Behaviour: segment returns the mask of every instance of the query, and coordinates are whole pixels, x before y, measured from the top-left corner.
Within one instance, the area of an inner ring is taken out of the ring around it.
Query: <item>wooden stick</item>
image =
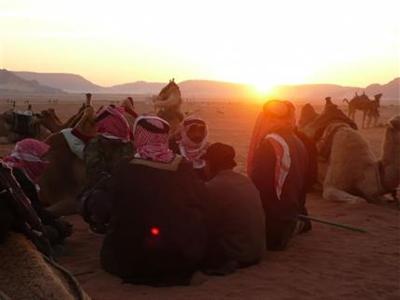
[[[303,215],[298,215],[298,217],[299,219],[308,220],[316,222],[333,226],[337,227],[354,231],[363,233],[367,233],[367,231],[365,229],[359,228],[344,224],[335,223],[330,221],[324,220],[317,218],[309,216]]]

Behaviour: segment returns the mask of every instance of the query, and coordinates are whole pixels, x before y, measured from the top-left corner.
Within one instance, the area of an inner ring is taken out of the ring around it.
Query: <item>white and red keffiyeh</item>
[[[106,138],[111,139],[121,140],[123,142],[129,142],[131,139],[131,135],[130,126],[127,120],[124,116],[119,109],[111,106],[107,106],[98,112],[96,118],[100,119],[96,123],[98,133]]]
[[[174,156],[173,151],[169,149],[169,124],[164,120],[155,116],[142,116],[137,118],[134,125],[133,132],[134,141],[133,143],[136,150],[136,157],[143,159],[167,163],[173,160]],[[149,126],[144,126],[145,122],[154,129],[150,129]]]
[[[45,143],[31,138],[27,138],[17,142],[12,152],[1,160],[10,167],[14,167],[21,168],[25,174],[33,183],[37,183],[40,177],[44,172],[49,163],[49,162],[43,159],[43,156],[49,151],[50,147],[49,145]]]
[[[274,149],[276,160],[274,174],[274,183],[276,194],[279,200],[281,199],[282,190],[289,172],[291,165],[291,158],[288,144],[281,136],[275,133],[271,133],[264,138],[269,141]]]
[[[205,165],[205,160],[202,159],[202,156],[206,153],[208,145],[208,129],[206,123],[202,119],[195,117],[188,117],[183,123],[181,131],[181,138],[179,142],[179,148],[180,152],[185,158],[193,163],[193,167],[197,169],[202,169]],[[204,126],[205,130],[205,135],[201,142],[197,143],[191,140],[189,136],[188,137],[188,132],[192,126]]]

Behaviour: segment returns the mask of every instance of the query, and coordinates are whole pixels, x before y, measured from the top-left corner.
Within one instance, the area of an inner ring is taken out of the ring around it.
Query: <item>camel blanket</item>
[[[335,105],[331,105],[326,108],[319,117],[314,120],[310,126],[315,129],[314,139],[317,141],[321,138],[325,131],[328,126],[333,123],[343,123],[347,124],[352,128],[356,130],[358,129],[354,121],[349,118]]]
[[[13,132],[19,134],[24,137],[36,137],[39,133],[39,125],[35,124],[33,115],[31,114],[20,112],[13,112],[12,115],[11,127]]]
[[[321,158],[326,161],[328,161],[330,156],[331,151],[334,137],[338,130],[345,127],[350,127],[347,123],[335,122],[326,127],[321,138],[317,141],[317,145],[318,153]]]
[[[74,153],[79,159],[83,160],[84,156],[84,154],[85,142],[80,139],[72,133],[73,128],[62,129],[61,131],[72,153]]]

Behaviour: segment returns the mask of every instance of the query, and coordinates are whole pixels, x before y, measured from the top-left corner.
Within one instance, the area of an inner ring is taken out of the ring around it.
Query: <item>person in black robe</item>
[[[147,116],[137,118],[133,131],[136,153],[134,157],[121,162],[115,167],[106,191],[112,202],[112,208],[110,212],[110,223],[101,249],[101,264],[105,270],[122,278],[125,282],[154,285],[165,285],[188,284],[192,275],[201,265],[204,259],[207,243],[207,215],[206,211],[207,195],[204,183],[196,176],[190,163],[180,156],[173,153],[168,146],[168,138],[169,126],[167,122],[155,116]],[[88,215],[95,215],[96,197],[88,208]]]
[[[295,121],[294,106],[288,101],[271,101],[266,103],[257,120],[250,145],[248,160],[248,173],[259,190],[265,213],[266,225],[266,242],[268,250],[282,250],[286,248],[290,239],[294,234],[311,230],[311,223],[299,219],[298,215],[307,215],[305,204],[307,190],[309,186],[309,155],[304,144],[297,135],[295,129]]]

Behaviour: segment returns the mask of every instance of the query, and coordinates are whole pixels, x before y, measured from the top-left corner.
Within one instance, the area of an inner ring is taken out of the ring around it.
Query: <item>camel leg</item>
[[[357,182],[356,187],[365,198],[369,202],[374,203],[378,203],[385,202],[385,198],[381,195],[382,193],[380,189],[380,175],[377,166],[366,166],[364,169],[363,176],[362,180]]]
[[[334,187],[324,187],[323,194],[323,198],[330,201],[346,203],[351,204],[355,204],[365,202],[365,199],[362,198],[354,195],[352,195],[344,191]]]
[[[364,110],[363,115],[362,124],[362,128],[365,128],[365,126],[366,114]]]
[[[351,118],[354,122],[355,116],[355,111],[351,110],[349,110],[349,115],[348,113],[350,119]]]
[[[371,122],[372,120],[370,115],[367,115],[366,120],[367,118],[367,123],[366,127],[369,128],[371,127]]]
[[[374,127],[377,127],[378,121],[378,117],[375,117],[374,120]]]

